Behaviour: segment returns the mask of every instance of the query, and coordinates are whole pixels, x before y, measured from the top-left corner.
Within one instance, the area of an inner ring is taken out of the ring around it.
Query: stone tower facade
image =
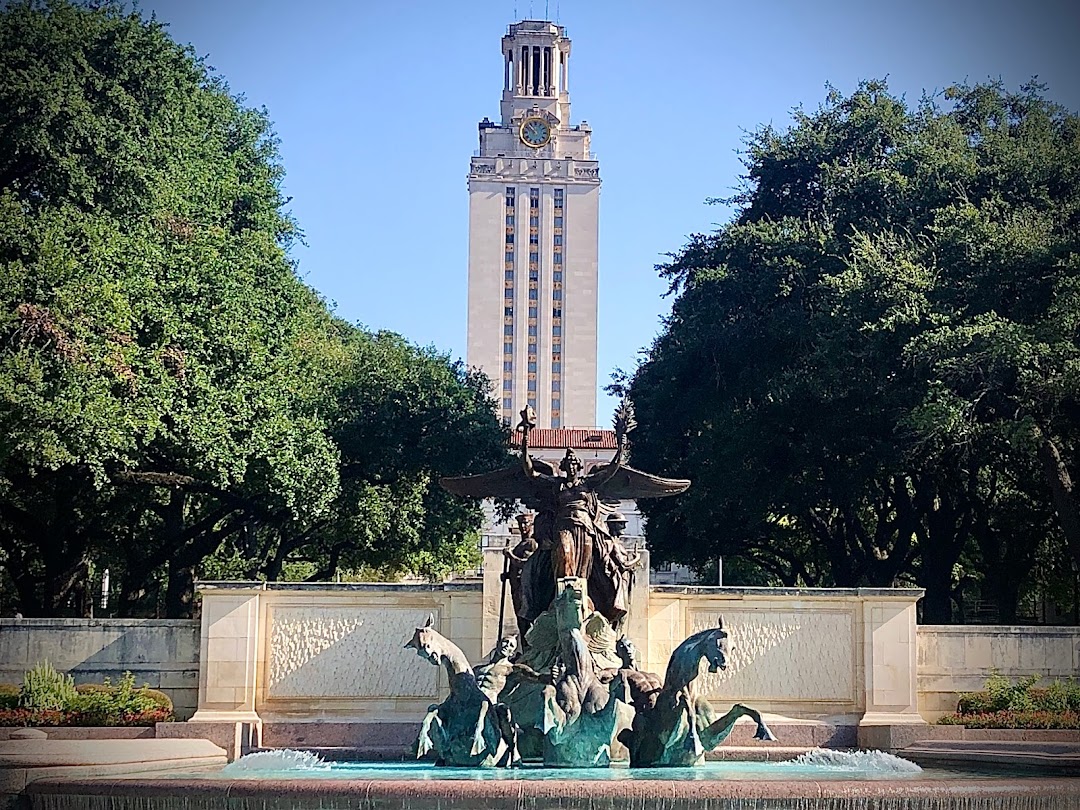
[[[467,363],[482,368],[492,380],[503,418],[516,423],[518,412],[527,405],[536,409],[539,428],[592,427],[596,422],[599,167],[590,150],[591,129],[586,122],[570,124],[569,67],[571,45],[563,27],[546,21],[527,20],[510,26],[502,40],[503,82],[500,122],[484,120],[479,123],[479,149],[472,159],[468,179],[469,203],[469,254]]]

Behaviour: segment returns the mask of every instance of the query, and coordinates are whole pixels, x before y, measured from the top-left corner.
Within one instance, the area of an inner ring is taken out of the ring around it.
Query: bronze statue
[[[480,687],[475,674],[463,652],[453,643],[433,628],[435,618],[431,615],[424,626],[416,629],[413,638],[404,646],[416,650],[418,655],[436,666],[443,665],[449,678],[449,697],[441,703],[431,705],[423,721],[415,746],[417,759],[433,751],[437,765],[476,767],[505,767],[519,764],[520,758],[517,747],[517,729],[506,706],[491,699]]]
[[[536,425],[533,409],[525,408],[521,413],[520,464],[482,475],[440,479],[442,487],[455,494],[480,498],[516,498],[538,511],[534,528],[538,551],[522,567],[523,617],[527,626],[551,603],[541,595],[540,587],[568,576],[591,580],[590,595],[598,611],[614,625],[619,624],[627,611],[620,595],[627,589],[615,580],[625,575],[624,566],[632,568],[617,539],[612,539],[607,519],[615,509],[610,503],[625,499],[666,497],[680,493],[689,487],[690,481],[657,477],[627,466],[627,433],[635,427],[632,405],[625,400],[614,417],[618,448],[612,460],[585,475],[579,457],[569,448],[559,466],[561,474],[550,464],[529,455],[528,434]],[[545,545],[550,547],[552,568],[542,579],[535,565]],[[537,580],[535,588],[528,580],[530,573]],[[596,556],[601,555],[602,565],[594,566]]]
[[[739,717],[748,715],[757,725],[755,739],[776,740],[757,710],[737,703],[723,716],[718,717],[708,700],[700,692],[695,682],[699,674],[701,661],[706,660],[710,672],[726,669],[728,653],[728,636],[721,617],[718,627],[696,633],[682,642],[671,654],[662,689],[650,696],[652,706],[637,704],[632,730],[619,736],[629,750],[631,767],[691,766],[701,764],[707,752],[716,748],[730,733]]]
[[[503,575],[510,586],[512,602],[520,636],[523,642],[531,624],[529,607],[526,600],[528,595],[543,590],[544,581],[537,581],[536,572],[541,570],[542,576],[550,567],[550,546],[541,549],[534,535],[535,514],[528,512],[517,514],[518,532],[521,539],[511,548],[509,542],[503,552],[506,558],[506,571]],[[541,559],[532,560],[539,551]],[[551,593],[547,597],[549,602],[554,592],[552,586]]]
[[[500,640],[486,662],[478,665],[473,668],[479,688],[489,699],[493,703],[499,702],[500,695],[506,685],[507,677],[513,669],[512,660],[517,651],[518,643],[516,636],[506,636]]]
[[[546,765],[569,767],[592,767],[609,765],[611,758],[611,751],[620,734],[630,728],[634,712],[629,700],[629,687],[624,677],[603,678],[589,649],[583,629],[586,613],[585,581],[580,578],[565,578],[558,583],[559,592],[553,606],[558,626],[558,654],[548,673],[539,673],[522,664],[515,665],[515,669],[529,679],[542,683],[542,707],[537,725],[544,737],[544,761]]]

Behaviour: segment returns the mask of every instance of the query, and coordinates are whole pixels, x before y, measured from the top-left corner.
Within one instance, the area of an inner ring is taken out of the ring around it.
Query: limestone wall
[[[197,707],[199,669],[199,622],[190,620],[126,619],[0,619],[0,683],[20,683],[25,671],[40,662],[48,661],[59,670],[71,673],[77,683],[100,683],[106,676],[116,681],[125,671],[131,671],[140,685],[145,683],[166,693],[173,700],[178,718],[187,720]]]
[[[1080,627],[1034,627],[967,625],[919,626],[917,639],[919,710],[927,719],[933,720],[954,710],[960,692],[980,690],[993,669],[1013,679],[1039,673],[1046,680],[1080,676]]]
[[[473,662],[481,658],[481,583],[439,585],[259,583],[206,583],[200,586],[203,602],[201,647],[205,662],[199,683],[199,709],[194,720],[244,722],[306,720],[362,720],[366,722],[417,721],[431,703],[440,701],[447,692],[446,674],[403,646],[432,614],[439,630],[454,641]]]
[[[702,675],[716,704],[738,700],[762,710],[798,717],[827,717],[863,724],[921,722],[916,710],[915,677],[915,604],[922,591],[898,589],[808,589],[654,586],[649,594],[646,668],[662,673],[673,650],[689,635],[716,625],[722,615],[729,634],[730,658],[726,671]]]

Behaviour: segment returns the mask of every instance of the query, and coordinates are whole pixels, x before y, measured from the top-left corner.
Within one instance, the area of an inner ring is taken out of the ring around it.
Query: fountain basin
[[[816,807],[831,810],[969,810],[1080,810],[1080,780],[1003,772],[993,775],[971,771],[923,769],[911,762],[876,752],[815,751],[788,762],[715,761],[695,768],[632,769],[627,767],[595,769],[556,769],[534,766],[511,769],[440,768],[427,763],[324,762],[306,752],[286,751],[259,754],[217,770],[148,779],[143,774],[120,778],[39,781],[29,786],[23,797],[31,810],[209,810],[228,806],[229,810],[345,810],[416,810],[420,808],[492,808],[496,810],[588,810],[654,807],[675,810],[811,810]]]
[[[340,779],[227,779],[198,777],[149,780],[145,778],[38,782],[29,787],[25,797],[31,810],[216,810],[226,807],[230,810],[416,810],[420,808],[458,808],[588,810],[646,807],[685,810],[867,810],[1000,810],[1075,810],[1080,807],[1080,781],[1073,779],[936,778],[931,776],[905,779],[797,780],[688,780],[635,778],[591,780],[565,779]]]

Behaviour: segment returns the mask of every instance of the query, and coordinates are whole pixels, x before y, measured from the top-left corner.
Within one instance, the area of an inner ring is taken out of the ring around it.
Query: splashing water
[[[251,753],[225,766],[220,772],[222,776],[263,772],[314,771],[330,770],[330,764],[317,755],[309,752],[287,749]]]
[[[796,766],[811,766],[833,771],[856,771],[877,774],[904,774],[919,773],[923,771],[919,765],[891,754],[877,750],[863,751],[843,751],[823,749],[816,749],[805,753],[792,760],[777,764]]]

